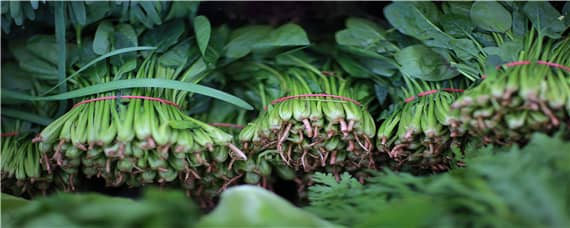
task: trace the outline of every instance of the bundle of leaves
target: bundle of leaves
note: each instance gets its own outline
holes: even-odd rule
[[[384,113],[386,115],[378,130],[376,145],[380,151],[388,154],[390,159],[395,162],[394,168],[408,170],[412,172],[421,172],[422,170],[441,171],[447,170],[451,167],[458,164],[454,163],[461,158],[461,154],[454,154],[455,151],[460,151],[464,140],[460,137],[450,137],[450,123],[449,110],[451,104],[462,90],[444,85],[449,83],[440,84],[407,79],[408,88],[405,93],[407,97],[403,105],[395,105]],[[463,83],[454,83],[459,85]]]
[[[151,51],[138,54],[130,53],[111,56],[119,59],[110,58],[84,64],[80,62],[73,66],[80,69],[66,78],[76,90],[54,97],[79,98],[86,99],[76,104],[72,109],[46,127],[35,139],[45,160],[50,160],[43,168],[50,170],[59,166],[72,175],[82,174],[91,177],[95,176],[104,178],[109,186],[127,185],[133,187],[149,183],[172,184],[181,185],[198,197],[211,198],[211,193],[222,187],[225,179],[231,178],[233,174],[225,169],[223,163],[232,159],[246,159],[245,155],[232,144],[232,136],[219,129],[187,116],[184,112],[188,107],[184,100],[192,93],[205,94],[229,101],[247,108],[246,103],[228,94],[195,84],[210,73],[216,62],[228,31],[224,27],[212,31],[212,39],[204,45],[203,39],[209,39],[210,34],[203,33],[196,39],[185,36],[186,26],[182,21],[173,21],[142,33],[142,43],[154,45]],[[106,42],[98,42],[97,34],[93,46],[87,45],[81,50],[87,52],[105,47]],[[203,16],[194,20],[204,22],[195,28],[210,27]],[[112,64],[113,59],[123,64]]]
[[[345,79],[338,73],[326,76],[313,66],[306,63],[295,56],[289,54],[288,58],[303,62],[302,66],[278,66],[274,68],[262,69],[273,81],[277,81],[277,87],[268,86],[273,93],[268,96],[263,91],[264,103],[268,103],[267,97],[279,98],[266,107],[255,121],[249,124],[240,132],[239,139],[242,144],[242,149],[248,156],[257,158],[251,161],[235,163],[238,169],[245,170],[246,183],[256,183],[270,175],[272,169],[276,170],[280,177],[288,179],[294,178],[297,171],[297,183],[303,186],[309,184],[305,176],[319,170],[337,174],[343,171],[357,172],[363,168],[375,168],[372,156],[373,145],[372,141],[376,131],[374,121],[366,109],[366,105],[374,98],[371,94],[371,87],[367,84]]]
[[[42,169],[40,164],[46,161],[41,161],[41,155],[37,145],[31,142],[32,134],[25,129],[30,129],[30,124],[22,121],[6,118],[2,118],[3,126],[2,124],[1,156],[1,180],[3,187],[2,191],[17,195],[33,196],[39,193],[44,195],[49,192],[59,189],[66,189],[70,187],[70,183],[78,183],[78,178],[60,169],[48,172]],[[5,123],[7,121],[12,123]]]
[[[317,174],[314,179],[318,184],[310,188],[309,197],[312,204],[306,209],[330,221],[354,227],[376,227],[380,226],[403,227],[462,227],[466,226],[483,227],[564,227],[570,226],[570,186],[566,181],[570,176],[570,154],[566,152],[570,144],[558,138],[551,138],[542,134],[535,134],[529,144],[523,148],[497,148],[489,147],[481,149],[469,150],[466,168],[456,169],[447,173],[424,177],[417,177],[404,173],[394,173],[389,170],[370,179],[365,186],[347,174],[343,174],[342,179],[339,183],[330,175]]]
[[[359,104],[329,96],[316,96],[314,100],[303,96],[309,94],[325,94],[357,100],[364,100],[357,91],[358,87],[349,81],[338,76],[326,76],[318,72],[292,67],[281,73],[287,86],[285,96],[291,98],[278,100],[257,118],[240,132],[239,138],[242,143],[243,150],[250,154],[265,153],[276,153],[281,161],[283,163],[297,171],[309,173],[319,170],[325,170],[336,173],[342,170],[353,171],[363,167],[374,168],[374,163],[372,157],[372,139],[375,133],[375,125],[371,115]]]
[[[178,227],[192,227],[197,223],[200,214],[197,206],[184,196],[183,191],[161,190],[151,188],[145,191],[142,199],[136,201],[123,198],[106,196],[94,193],[82,193],[76,194],[60,193],[47,197],[24,203],[18,207],[3,206],[2,224],[7,227],[128,227],[155,227],[159,226]],[[2,195],[3,203],[6,195]]]
[[[501,144],[526,141],[533,132],[539,132],[552,133],[562,126],[570,124],[570,82],[567,78],[570,74],[570,39],[554,40],[543,37],[541,33],[533,32],[526,38],[524,51],[519,54],[519,61],[507,64],[496,70],[491,70],[484,81],[476,87],[468,91],[453,104],[456,131],[467,131],[472,135],[480,137],[487,143],[497,143]]]

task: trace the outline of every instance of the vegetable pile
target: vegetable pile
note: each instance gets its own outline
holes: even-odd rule
[[[246,153],[271,153],[278,154],[281,161],[278,163],[283,163],[297,171],[308,173],[324,169],[337,174],[342,170],[354,171],[362,167],[374,168],[372,153],[373,146],[372,141],[375,134],[375,124],[370,114],[357,101],[357,87],[348,80],[332,76],[326,76],[319,72],[296,68],[289,68],[286,72],[280,73],[287,86],[287,91],[282,99],[277,100],[252,123],[248,124],[240,133],[239,138]]]
[[[550,133],[554,132],[564,125],[568,125],[570,109],[570,82],[568,77],[570,73],[570,68],[566,67],[570,65],[570,39],[568,38],[558,41],[546,38],[532,31],[526,41],[525,51],[520,54],[519,61],[507,64],[503,67],[490,72],[481,84],[467,92],[452,105],[455,110],[455,125],[467,129],[470,134],[482,137],[486,143],[492,143],[507,144],[527,140],[529,134],[533,132],[545,132]]]
[[[389,2],[376,5],[365,3],[322,3],[302,5],[303,11],[290,12],[257,6],[252,8],[206,2],[30,2],[2,2],[2,50],[0,172],[3,192],[32,199],[30,208],[20,204],[26,200],[10,198],[8,204],[22,207],[3,221],[12,226],[33,226],[44,223],[65,226],[154,226],[162,221],[171,226],[244,226],[291,225],[315,227],[342,225],[353,226],[553,226],[568,226],[567,185],[553,191],[556,181],[567,179],[567,155],[570,121],[570,3],[558,2]],[[163,205],[158,205],[161,193],[148,193],[137,202],[111,199],[91,192],[140,198],[139,193],[154,186],[166,191]],[[266,22],[241,13],[262,8],[274,14]],[[209,215],[200,219],[191,200]],[[303,208],[296,208],[269,192],[276,194]],[[88,192],[84,195],[63,194],[59,192]],[[297,12],[316,12],[308,16]]]

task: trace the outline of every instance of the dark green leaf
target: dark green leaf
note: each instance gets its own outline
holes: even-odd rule
[[[469,16],[465,16],[456,14],[445,14],[441,19],[441,25],[444,31],[450,35],[454,37],[464,37],[469,34],[475,29],[475,25],[470,20]]]
[[[146,46],[156,46],[158,52],[164,52],[169,48],[177,43],[179,39],[185,31],[185,24],[180,20],[176,20],[163,24],[157,27],[147,31],[143,34],[141,43]]]
[[[403,74],[411,77],[428,81],[441,81],[455,77],[457,73],[441,55],[429,48],[423,45],[414,45],[403,49],[395,56],[400,66],[400,70]]]
[[[506,10],[500,3],[492,1],[476,1],[472,6],[470,13],[470,16],[473,23],[482,29],[493,32],[504,32],[508,31],[511,27],[512,23],[512,17],[509,11]]]
[[[447,42],[450,38],[438,28],[435,24],[439,14],[436,6],[430,2],[420,2],[416,3],[408,2],[393,2],[384,9],[385,16],[392,25],[402,33],[416,38],[420,40],[434,39],[443,42]]]
[[[451,48],[455,53],[459,59],[464,60],[469,60],[478,56],[479,52],[479,51],[473,42],[469,39],[453,39],[455,40],[451,40],[449,44]]]
[[[250,110],[254,108],[246,102],[234,96],[221,91],[193,83],[183,82],[173,80],[155,79],[130,79],[126,80],[118,80],[86,87],[72,91],[55,95],[49,96],[38,97],[2,89],[2,96],[8,99],[17,100],[27,100],[31,101],[50,100],[64,100],[86,96],[115,90],[133,88],[158,88],[171,89],[195,93],[215,98],[235,105],[245,109]]]
[[[263,49],[276,47],[297,46],[302,46],[310,44],[307,35],[303,29],[299,26],[295,24],[285,24],[270,32],[269,36],[267,36],[255,43],[254,42],[253,49]]]
[[[556,39],[561,37],[561,35],[567,28],[560,13],[548,2],[527,2],[522,9],[540,35],[545,36]]]
[[[104,21],[100,23],[99,23],[96,31],[95,36],[93,43],[93,50],[96,54],[101,55],[108,53],[111,49],[111,38],[112,34],[114,31],[114,29],[112,25],[109,21]]]
[[[224,47],[225,52],[225,56],[229,58],[240,58],[248,54],[255,43],[267,37],[271,31],[271,27],[267,26],[245,26],[247,27],[240,28],[232,32],[229,43]]]
[[[209,20],[204,16],[199,16],[195,18],[193,22],[194,26],[194,31],[196,35],[196,39],[201,53],[202,53],[203,57],[205,53],[210,39],[211,31],[211,26]]]

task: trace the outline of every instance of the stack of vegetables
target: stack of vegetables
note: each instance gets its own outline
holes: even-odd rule
[[[455,154],[461,147],[463,139],[459,136],[451,137],[449,107],[456,98],[474,79],[472,75],[467,73],[462,77],[456,67],[462,64],[453,61],[466,61],[479,56],[462,56],[458,53],[432,46],[420,35],[426,35],[417,30],[410,30],[409,25],[401,25],[403,13],[397,13],[407,8],[423,6],[437,13],[437,7],[431,3],[393,3],[386,8],[386,16],[400,31],[386,30],[368,20],[353,18],[347,20],[347,28],[336,33],[336,40],[340,50],[336,55],[336,59],[344,69],[354,77],[370,78],[390,94],[394,104],[377,118],[382,121],[378,129],[376,144],[380,153],[376,158],[380,164],[385,164],[387,154],[388,164],[394,168],[417,172],[424,170],[435,171],[444,171],[456,165],[456,160],[461,158],[461,154]],[[442,34],[447,35],[440,39],[455,39],[438,30]],[[407,36],[417,38],[421,43]],[[413,16],[421,17],[421,13]]]
[[[235,85],[240,85],[240,89],[232,87],[235,94],[249,100],[262,111],[256,119],[244,127],[239,134],[242,150],[247,154],[248,160],[236,162],[233,166],[239,172],[244,173],[244,183],[259,184],[272,189],[271,183],[277,178],[296,181],[300,192],[310,181],[310,174],[320,170],[335,173],[346,171],[356,172],[366,168],[375,168],[372,157],[373,145],[372,141],[375,134],[375,124],[366,107],[373,99],[368,85],[343,78],[340,74],[331,75],[328,71],[326,76],[310,63],[305,52],[295,52],[281,55],[261,61],[247,59],[230,65],[226,70]]]
[[[62,168],[73,173],[81,172],[88,177],[96,176],[104,178],[109,186],[120,186],[124,184],[134,187],[149,183],[167,184],[176,181],[194,195],[201,195],[203,188],[220,188],[226,179],[231,178],[233,174],[225,169],[225,161],[231,159],[246,159],[245,155],[232,144],[232,136],[219,129],[185,115],[181,110],[187,109],[184,100],[189,92],[160,88],[139,88],[127,90],[101,92],[77,104],[68,112],[47,126],[35,139],[45,160],[50,160],[47,169],[54,166]],[[216,46],[222,45],[212,40],[208,50],[201,55],[197,45],[190,45],[193,40],[183,37],[185,24],[180,21],[173,21],[143,33],[143,43],[147,37],[157,37],[157,33],[166,33],[170,35],[169,39],[159,41],[156,50],[131,57],[130,63],[136,66],[128,70],[119,69],[101,61],[87,72],[78,74],[78,82],[81,86],[121,83],[120,78],[130,79],[129,83],[157,83],[153,87],[159,87],[175,80],[196,83],[207,74],[206,61],[214,64],[215,59],[208,59]]]
[[[503,58],[496,68],[491,65],[486,72],[485,79],[476,87],[468,91],[453,104],[455,124],[459,131],[467,131],[472,135],[480,137],[487,143],[509,144],[525,142],[532,132],[538,132],[552,133],[569,123],[570,82],[568,78],[570,71],[570,39],[562,34],[570,27],[570,23],[565,24],[560,14],[551,5],[532,2],[528,2],[520,9],[532,24],[532,28],[528,31],[524,37],[514,37],[515,42],[511,43],[512,48],[510,54],[514,57],[507,59]],[[526,29],[529,23],[525,21],[519,25]],[[513,30],[515,25],[513,21]]]
[[[1,153],[2,158],[1,165],[1,180],[4,187],[3,190],[12,194],[33,196],[39,193],[44,195],[53,190],[58,189],[71,190],[72,184],[77,182],[77,178],[61,169],[55,170],[48,172],[42,169],[40,164],[45,164],[45,160],[41,161],[41,154],[36,144],[31,143],[31,134],[24,129],[30,129],[30,124],[17,120],[6,118],[2,118],[3,122],[7,121],[11,124],[3,124],[2,128]]]

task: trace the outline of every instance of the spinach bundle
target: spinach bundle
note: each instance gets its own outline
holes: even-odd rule
[[[542,37],[540,33],[531,31],[525,42],[525,48],[519,55],[519,61],[508,63],[497,69],[491,69],[484,81],[476,87],[468,91],[453,104],[454,114],[454,124],[457,132],[466,130],[469,134],[479,136],[487,143],[505,143],[522,142],[528,138],[532,132],[554,132],[562,126],[568,124],[570,109],[570,67],[570,39],[555,40]]]
[[[74,188],[73,184],[78,182],[78,178],[63,170],[59,169],[47,171],[42,169],[42,165],[48,160],[40,160],[42,157],[37,145],[32,143],[30,139],[31,134],[24,130],[29,123],[7,118],[2,118],[3,124],[2,128],[1,153],[2,158],[0,166],[1,176],[3,191],[18,195],[27,195],[32,196],[41,193],[45,195],[46,193],[56,189],[72,190]],[[12,124],[5,124],[5,121],[10,121]]]
[[[370,86],[345,79],[338,74],[326,76],[311,66],[302,68],[289,66],[273,72],[286,87],[286,91],[282,91],[282,97],[273,101],[266,111],[262,112],[256,120],[249,124],[240,132],[239,139],[242,144],[242,149],[251,157],[256,157],[258,164],[253,160],[243,161],[235,165],[246,172],[246,183],[257,183],[262,177],[270,175],[273,167],[281,177],[289,179],[295,177],[293,170],[303,176],[319,170],[337,174],[343,170],[357,172],[363,168],[375,168],[372,156],[373,145],[372,141],[376,130],[374,121],[366,109],[366,105],[371,99]],[[307,184],[300,177],[297,182],[302,185]]]
[[[127,90],[100,92],[77,104],[68,112],[47,126],[35,139],[43,156],[50,160],[49,167],[61,167],[74,175],[80,173],[88,177],[103,177],[109,186],[127,185],[133,187],[151,183],[159,183],[163,185],[170,183],[181,185],[195,196],[208,195],[204,188],[220,188],[226,179],[233,177],[232,173],[224,169],[226,160],[233,159],[246,159],[245,154],[232,144],[232,136],[217,128],[187,116],[184,112],[189,107],[184,102],[189,93],[185,91],[161,88],[160,83],[164,84],[166,80],[197,83],[211,72],[217,58],[216,51],[223,44],[224,40],[218,29],[213,32],[217,39],[212,39],[207,49],[201,54],[200,45],[191,45],[196,39],[183,37],[184,24],[179,21],[175,21],[145,32],[143,40],[155,37],[162,33],[173,35],[164,40],[156,41],[159,49],[137,55],[123,56],[126,65],[116,66],[103,61],[98,63],[75,79],[75,86],[85,89],[112,83],[123,78],[130,81],[144,80],[148,83],[157,83],[156,88],[138,88]]]
[[[394,160],[397,169],[405,168],[415,172],[421,170],[444,171],[455,165],[453,161],[462,157],[453,154],[454,149],[459,149],[462,144],[461,138],[457,137],[452,138],[450,134],[451,125],[449,114],[450,105],[463,90],[455,88],[443,88],[439,83],[425,82],[409,79],[407,84],[411,86],[405,90],[408,97],[402,106],[394,106],[379,128],[377,135],[377,146],[381,152],[387,153],[390,159]]]

